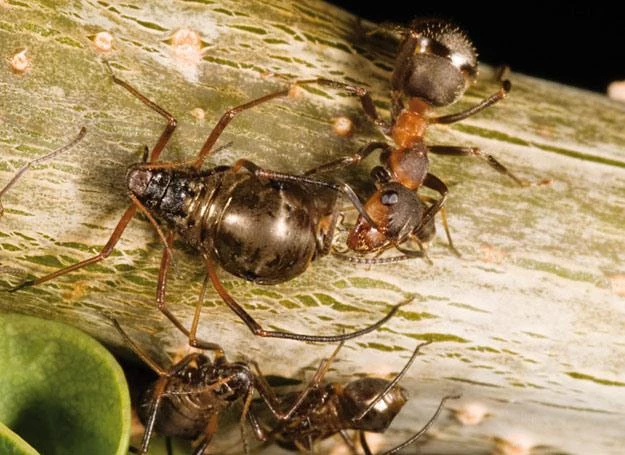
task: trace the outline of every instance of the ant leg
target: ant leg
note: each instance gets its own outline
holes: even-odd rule
[[[120,239],[121,235],[136,212],[137,208],[135,205],[132,205],[127,208],[114,230],[111,236],[103,248],[97,255],[82,261],[78,263],[59,270],[34,280],[29,280],[9,290],[9,292],[14,292],[23,288],[37,285],[86,266],[99,262],[109,256],[113,250],[114,247]]]
[[[331,336],[315,335],[311,335],[277,331],[269,331],[264,329],[234,299],[223,286],[216,273],[216,266],[207,258],[206,262],[208,274],[215,289],[223,300],[230,308],[246,325],[256,336],[315,342],[338,342],[355,338],[375,330],[380,327],[392,317],[397,312],[400,307],[409,302],[403,302],[393,306],[387,315],[375,323],[363,329],[351,333]]]
[[[313,168],[303,173],[304,176],[309,176],[314,174],[326,172],[357,164],[364,159],[374,151],[378,149],[382,149],[387,152],[391,152],[393,148],[388,144],[384,142],[372,142],[359,149],[355,154],[338,159]]]
[[[446,401],[450,399],[459,399],[461,395],[450,395],[443,397],[437,409],[434,414],[422,428],[416,433],[407,440],[395,447],[383,453],[382,455],[392,455],[397,453],[409,445],[416,441],[426,433],[433,424],[438,417],[443,408]]]
[[[123,87],[144,104],[162,116],[167,120],[167,124],[156,144],[152,150],[150,156],[150,162],[157,161],[162,151],[170,139],[177,125],[177,122],[173,115],[149,99],[128,83],[118,78],[113,72],[109,62],[105,62],[112,78],[113,82]]]
[[[426,225],[433,220],[436,214],[445,205],[449,192],[448,188],[444,182],[434,175],[428,172],[423,182],[423,186],[424,186],[438,192],[442,197],[429,207],[420,223],[414,231],[417,232]]]
[[[336,89],[341,89],[351,94],[359,97],[363,111],[373,121],[376,126],[382,130],[385,134],[389,132],[391,128],[389,124],[381,118],[367,89],[363,87],[349,84],[324,78],[318,78],[306,80],[296,81],[292,84],[295,86],[300,86],[313,84],[317,84],[323,86],[327,86]]]
[[[503,80],[501,83],[501,87],[499,91],[487,98],[483,100],[478,104],[460,112],[438,117],[433,117],[428,120],[431,124],[437,123],[440,124],[449,124],[457,122],[467,118],[491,106],[501,100],[504,99],[511,89],[512,86],[510,80]]]
[[[450,146],[438,145],[428,146],[428,148],[431,152],[436,154],[452,156],[471,156],[480,158],[484,160],[494,169],[498,172],[511,178],[519,185],[523,187],[530,186],[531,184],[528,180],[521,179],[516,176],[490,154],[484,154],[479,148],[475,147]]]
[[[446,210],[445,206],[442,206],[439,211],[441,216],[441,220],[445,231],[448,242],[448,246],[451,250],[457,257],[461,257],[461,255],[454,245],[452,240],[448,223]],[[431,203],[432,205],[438,201],[437,199],[431,198],[427,196],[419,196],[422,201]]]
[[[0,217],[3,213],[3,209],[1,201],[2,196],[7,192],[28,169],[32,166],[52,158],[74,147],[86,134],[86,128],[82,127],[78,135],[71,141],[67,144],[45,155],[31,161],[18,170],[8,183],[0,191]]]

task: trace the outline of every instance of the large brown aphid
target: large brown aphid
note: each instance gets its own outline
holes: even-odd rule
[[[132,165],[126,174],[129,196],[133,203],[127,208],[108,241],[98,255],[18,286],[12,291],[41,283],[102,260],[110,254],[137,210],[143,212],[153,224],[165,245],[160,268],[156,297],[158,308],[182,331],[187,334],[192,345],[202,347],[202,342],[195,337],[200,315],[201,298],[198,303],[191,329],[187,330],[167,308],[165,298],[167,274],[171,260],[171,245],[176,235],[197,252],[206,265],[208,279],[224,301],[246,324],[253,333],[259,336],[285,338],[307,341],[332,342],[349,339],[378,328],[396,312],[399,305],[394,306],[386,316],[371,326],[354,332],[333,336],[311,335],[265,330],[239,305],[223,286],[217,274],[218,267],[247,280],[262,284],[272,284],[287,281],[304,272],[312,261],[329,252],[339,211],[339,195],[345,195],[365,218],[375,225],[363,208],[357,196],[349,186],[306,177],[264,170],[246,160],[240,160],[233,166],[220,166],[206,170],[201,168],[224,129],[237,114],[272,99],[288,95],[289,89],[275,92],[228,110],[213,129],[195,160],[188,163],[162,163],[156,162],[173,133],[177,123],[174,117],[128,84],[113,75],[113,81],[123,87],[146,105],[167,119],[167,125],[148,157],[147,152],[143,163]],[[317,81],[303,81],[299,84],[313,83]]]
[[[329,368],[332,361],[342,345],[338,347],[330,358],[323,361],[308,386],[302,391],[280,395],[275,398],[276,405],[271,410],[273,416],[277,417],[275,423],[262,425],[269,428],[259,435],[259,438],[273,441],[287,449],[313,453],[315,444],[338,433],[353,453],[357,451],[347,431],[354,430],[358,432],[362,447],[366,454],[371,454],[364,432],[382,433],[386,430],[407,401],[407,393],[398,383],[406,373],[419,353],[419,349],[430,342],[419,344],[404,367],[392,381],[369,376],[346,383],[324,383],[323,379]],[[454,395],[443,398],[434,414],[419,431],[399,445],[382,453],[387,454],[395,453],[418,440],[431,426],[438,416],[447,400],[459,397]]]

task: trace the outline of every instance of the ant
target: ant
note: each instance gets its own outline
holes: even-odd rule
[[[415,239],[423,251],[422,243],[433,235],[432,219],[440,210],[450,247],[455,254],[459,255],[452,242],[443,209],[449,193],[447,186],[439,179],[429,172],[429,153],[458,156],[472,156],[482,158],[497,171],[511,178],[522,187],[532,184],[516,176],[490,154],[484,154],[479,148],[447,145],[427,145],[424,140],[428,127],[433,124],[451,124],[468,118],[504,99],[511,89],[511,82],[504,78],[504,72],[500,74],[501,87],[497,92],[473,106],[460,112],[439,116],[431,116],[432,109],[450,105],[458,101],[475,80],[477,73],[477,54],[469,38],[462,30],[446,21],[431,19],[414,20],[410,27],[393,26],[391,30],[401,32],[403,36],[391,77],[391,117],[389,123],[380,116],[370,95],[366,88],[322,78],[316,80],[319,84],[341,89],[359,97],[364,112],[384,134],[392,139],[394,145],[384,142],[374,142],[363,147],[354,154],[316,167],[304,175],[311,175],[357,164],[377,149],[381,149],[380,166],[373,169],[374,180],[378,189],[365,204],[366,212],[376,221],[377,227],[360,215],[348,239],[349,248],[360,253],[381,252],[393,246],[405,254],[395,259],[414,257],[415,253],[399,248],[409,237]],[[423,205],[398,192],[396,183],[409,190],[416,191],[424,185],[440,194],[440,199],[432,201],[422,214]],[[548,183],[547,179],[539,184]]]
[[[299,450],[312,453],[315,443],[338,433],[349,447],[352,453],[356,453],[356,448],[346,430],[357,430],[364,453],[370,455],[371,451],[366,440],[365,431],[381,433],[386,430],[407,401],[407,393],[398,383],[406,373],[418,355],[420,348],[432,342],[428,341],[417,345],[410,358],[400,372],[390,381],[381,378],[367,377],[351,381],[346,384],[336,383],[324,383],[323,379],[334,359],[344,343],[340,344],[329,358],[322,361],[308,386],[301,392],[293,392],[278,396],[270,397],[270,401],[265,400],[278,424],[270,430],[257,434],[258,439],[274,441],[283,448],[291,450]],[[441,400],[435,412],[422,428],[404,442],[393,448],[383,454],[394,454],[418,440],[433,424],[448,399],[458,399],[460,395],[448,395]],[[283,407],[287,406],[288,411],[282,411]]]
[[[145,428],[139,454],[146,454],[154,431],[169,437],[194,440],[194,455],[201,455],[205,453],[217,429],[220,414],[228,409],[238,400],[243,400],[243,409],[240,421],[242,438],[246,454],[248,452],[244,428],[245,418],[254,429],[259,427],[258,421],[249,407],[256,390],[263,399],[268,400],[269,392],[263,388],[265,383],[259,383],[249,366],[242,362],[230,362],[226,359],[223,349],[215,343],[206,343],[205,348],[212,350],[215,354],[214,360],[199,352],[189,354],[168,369],[164,369],[136,345],[115,319],[109,318],[126,343],[144,363],[160,376],[148,387],[140,398],[138,409],[138,415]]]
[[[50,159],[74,147],[86,134],[86,128],[83,127],[75,138],[67,144],[47,154],[33,160],[29,162],[18,170],[8,183],[0,190],[0,216],[2,216],[4,211],[1,199],[8,190],[21,178],[24,173],[34,165]]]
[[[139,209],[153,225],[165,246],[158,277],[156,300],[158,309],[181,331],[188,336],[190,345],[203,348],[203,342],[196,337],[199,322],[202,298],[198,300],[190,331],[186,329],[167,307],[165,297],[168,271],[172,258],[172,241],[176,234],[203,259],[207,272],[203,294],[208,280],[229,308],[258,336],[317,342],[337,342],[353,338],[377,329],[393,316],[404,302],[393,306],[386,316],[364,329],[335,336],[312,335],[266,330],[228,293],[217,275],[217,266],[234,275],[259,284],[273,284],[287,281],[304,272],[313,260],[329,253],[338,216],[338,196],[344,194],[371,225],[376,225],[364,209],[358,197],[347,184],[327,182],[304,176],[285,174],[262,169],[248,160],[239,160],[232,166],[219,166],[202,171],[202,166],[222,132],[236,115],[275,98],[288,96],[290,90],[282,90],[258,98],[227,110],[210,133],[194,161],[180,163],[157,161],[176,128],[177,122],[171,114],[146,97],[128,83],[116,77],[109,66],[113,82],[121,86],[144,104],[167,120],[167,124],[149,155],[147,149],[142,163],[131,165],[126,174],[128,193],[132,203],[125,211],[105,245],[97,255],[39,278],[27,281],[9,290],[13,292],[25,287],[37,285],[102,260],[109,256],[132,218]],[[317,82],[299,80],[298,85]],[[169,229],[165,234],[158,220]]]

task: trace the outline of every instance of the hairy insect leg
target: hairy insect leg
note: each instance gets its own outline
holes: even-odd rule
[[[503,80],[501,83],[501,88],[494,94],[475,105],[463,111],[442,116],[429,118],[429,123],[448,124],[454,123],[465,119],[489,107],[505,98],[512,88],[512,83],[508,80]]]
[[[23,288],[40,284],[65,274],[81,268],[101,261],[110,255],[125,229],[135,214],[137,209],[136,205],[131,205],[125,211],[106,244],[98,254],[92,257],[39,278],[32,280],[26,281],[19,285],[9,290],[9,292],[14,292]]]
[[[114,83],[115,83],[123,87],[144,104],[162,116],[167,120],[167,124],[160,136],[156,144],[153,148],[150,154],[150,161],[157,161],[161,153],[171,137],[177,125],[177,120],[167,111],[149,99],[128,83],[115,76],[109,63],[105,62]]]
[[[65,145],[49,153],[31,161],[18,170],[8,183],[0,191],[0,217],[3,213],[3,208],[1,200],[3,195],[10,189],[29,168],[39,163],[50,159],[74,147],[85,135],[87,131],[85,127],[82,127],[79,133],[75,138]]]
[[[207,259],[206,263],[209,276],[214,287],[222,299],[230,308],[247,326],[255,335],[263,337],[277,338],[313,342],[328,342],[330,343],[343,341],[358,337],[377,329],[385,323],[397,312],[400,307],[409,302],[403,302],[393,306],[386,316],[373,324],[363,329],[350,333],[339,335],[330,336],[302,334],[287,332],[266,330],[259,324],[252,317],[227,291],[222,284],[216,272],[216,265]]]
[[[428,147],[431,152],[439,155],[456,156],[470,156],[477,157],[484,160],[494,169],[498,172],[509,177],[522,187],[526,187],[532,185],[529,181],[519,178],[510,171],[490,154],[484,154],[479,148],[475,147],[449,146],[441,145],[433,145]]]

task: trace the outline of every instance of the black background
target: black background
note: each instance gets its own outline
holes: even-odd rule
[[[591,1],[577,5],[573,3],[561,5],[545,1],[540,4],[531,3],[515,0],[509,3],[487,4],[474,1],[452,4],[439,1],[426,2],[386,0],[361,1],[347,0],[334,0],[333,3],[359,16],[374,22],[388,21],[405,24],[415,17],[433,17],[450,19],[468,33],[477,49],[480,61],[495,65],[506,63],[515,71],[604,93],[610,81],[625,79],[625,15],[615,7]]]

